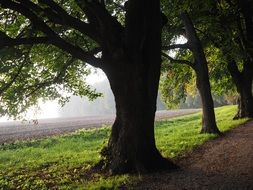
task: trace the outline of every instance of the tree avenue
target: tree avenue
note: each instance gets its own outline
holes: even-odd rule
[[[253,6],[252,1],[246,0],[239,1],[235,0],[229,1],[185,1],[183,2],[176,0],[167,1],[166,7],[172,5],[171,11],[164,11],[170,20],[168,28],[163,36],[164,47],[166,51],[166,46],[170,48],[179,48],[176,56],[176,60],[169,56],[169,61],[171,62],[189,65],[196,60],[194,53],[186,44],[175,44],[175,40],[182,34],[182,28],[188,29],[180,23],[179,15],[186,11],[188,12],[192,19],[197,36],[201,41],[202,46],[209,64],[212,87],[213,92],[219,95],[224,94],[235,96],[235,91],[237,91],[239,99],[238,104],[238,112],[234,118],[252,117],[253,110],[252,87],[253,70],[252,53],[252,35],[248,35],[252,32],[253,24],[252,20]],[[175,104],[184,98],[187,85],[183,84],[186,80],[188,84],[195,80],[193,76],[187,69],[179,69],[179,66],[169,66],[173,69],[178,71],[179,76],[186,74],[185,81],[182,77],[178,77],[181,82],[175,82],[175,78],[171,77],[162,82],[163,94],[166,94],[166,88],[170,88],[177,89],[178,94],[174,94],[174,98],[169,98],[169,95],[165,95],[165,99],[173,100]],[[185,49],[190,49],[191,54]],[[210,86],[202,84],[204,87]],[[165,72],[169,73],[171,69]],[[202,79],[200,83],[204,83]],[[179,7],[177,10],[175,7]]]
[[[151,0],[147,3],[140,0],[130,0],[123,5],[124,1],[82,0],[65,1],[41,0],[37,1],[23,0],[0,0],[1,8],[1,13],[13,15],[13,21],[8,24],[6,20],[2,20],[6,27],[1,27],[1,37],[0,47],[5,50],[10,47],[16,47],[24,51],[28,48],[33,48],[39,52],[28,55],[35,58],[41,54],[47,57],[47,52],[62,55],[69,57],[70,62],[61,64],[52,54],[53,61],[48,65],[45,60],[41,60],[46,69],[59,65],[55,68],[58,72],[52,79],[50,84],[44,84],[42,89],[55,83],[69,83],[64,80],[71,67],[76,69],[87,63],[104,71],[109,80],[112,91],[115,97],[116,107],[116,115],[108,145],[102,152],[105,165],[115,173],[120,173],[133,171],[146,172],[162,169],[175,168],[171,162],[161,156],[155,145],[154,132],[154,119],[156,108],[156,100],[160,75],[161,57],[161,38],[162,20],[159,0]],[[76,79],[73,71],[71,83]],[[82,90],[88,94],[93,94],[89,90]],[[16,31],[16,33],[11,33],[11,29]],[[44,96],[50,96],[49,92]],[[78,85],[73,83],[72,87]]]

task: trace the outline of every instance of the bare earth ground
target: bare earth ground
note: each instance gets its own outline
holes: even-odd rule
[[[0,144],[13,142],[17,140],[21,140],[39,138],[60,134],[68,133],[84,128],[89,128],[100,127],[106,124],[112,124],[115,118],[115,115],[99,115],[95,116],[89,116],[79,117],[65,118],[43,119],[38,119],[38,124],[34,124],[33,121],[27,121],[23,122],[19,121],[9,122],[0,122]],[[198,112],[200,109],[182,109],[178,110],[156,111],[156,120],[160,120],[188,114]]]
[[[158,173],[151,175],[144,176],[142,182],[133,187],[128,187],[131,189],[139,189],[152,190],[156,189],[163,190],[161,189],[172,190],[253,190],[253,121],[240,126],[228,132],[221,137],[209,141],[195,150],[183,159],[176,161],[176,163],[182,168],[175,171]]]

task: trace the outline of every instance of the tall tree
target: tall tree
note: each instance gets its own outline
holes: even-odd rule
[[[253,97],[252,92],[253,70],[253,39],[252,35],[253,31],[253,5],[252,1],[246,0],[239,1],[226,1],[228,6],[227,11],[231,13],[235,19],[234,27],[230,25],[229,27],[233,30],[235,45],[239,47],[239,51],[241,52],[242,56],[241,60],[238,61],[237,55],[226,52],[227,48],[221,46],[222,51],[223,50],[228,62],[228,69],[236,86],[239,95],[238,108],[238,112],[234,118],[234,119],[248,117],[253,118]],[[224,11],[224,8],[220,5],[219,7],[221,11]],[[240,63],[237,63],[241,62],[242,69],[239,68]]]
[[[238,107],[238,112],[234,118],[252,117],[253,113],[252,81],[253,77],[252,47],[252,37],[248,34],[252,33],[253,24],[252,19],[253,3],[247,0],[237,1],[231,0],[233,1],[216,1],[210,6],[210,10],[206,10],[206,12],[209,16],[209,18],[205,18],[204,14],[202,14],[203,20],[209,21],[209,23],[207,22],[200,23],[202,30],[205,35],[207,46],[213,46],[220,49],[223,55],[223,58],[226,62],[227,68],[236,87],[239,96]]]
[[[160,4],[158,0],[151,0],[147,3],[140,0],[129,0],[123,5],[123,1],[83,0],[65,1],[41,0],[37,1],[23,0],[0,0],[2,11],[12,10],[14,15],[22,15],[20,22],[27,23],[17,28],[17,33],[24,28],[27,29],[26,35],[20,35],[8,36],[8,31],[4,31],[0,45],[3,47],[22,45],[30,45],[43,44],[46,49],[51,45],[57,47],[54,51],[62,50],[73,57],[91,65],[102,69],[108,77],[112,91],[115,97],[116,107],[116,119],[112,127],[112,131],[107,148],[103,152],[105,162],[110,169],[115,173],[120,173],[130,171],[147,172],[159,169],[174,168],[173,164],[161,156],[155,145],[154,132],[154,119],[156,108],[156,100],[160,75],[161,57],[161,37],[162,19],[160,9]]]
[[[194,65],[190,66],[195,70],[196,74],[196,85],[198,89],[201,98],[202,106],[202,110],[203,114],[202,119],[202,127],[201,132],[204,133],[220,133],[219,129],[217,127],[215,117],[213,100],[211,92],[211,88],[209,78],[207,62],[205,54],[200,40],[197,34],[193,24],[192,21],[187,13],[183,13],[181,17],[182,17],[186,31],[186,35],[188,39],[188,43],[193,54],[194,60]]]
[[[235,118],[252,117],[252,79],[253,72],[252,65],[252,38],[250,34],[252,30],[252,12],[253,3],[247,0],[239,1],[235,0],[229,1],[184,1],[182,5],[183,9],[187,10],[194,20],[195,26],[204,48],[213,53],[206,58],[212,61],[213,57],[219,57],[214,65],[215,70],[219,69],[220,71],[218,77],[212,77],[216,81],[215,88],[225,93],[229,93],[235,90],[230,84],[230,78],[232,79],[239,95],[239,108]],[[220,81],[222,74],[227,81],[227,84]],[[172,5],[178,5],[183,2],[174,0]],[[177,9],[179,10],[173,9],[177,11],[170,13],[173,17],[171,18],[176,18],[174,13],[183,10]],[[170,26],[170,28],[175,26],[180,29],[180,25],[176,24]],[[226,76],[228,72],[232,76]],[[227,68],[223,66],[227,64]],[[170,19],[173,21],[177,19]]]
[[[188,65],[195,71],[196,75],[196,85],[198,89],[201,98],[203,115],[202,118],[202,124],[201,133],[215,133],[219,134],[220,132],[216,124],[213,101],[211,92],[211,88],[209,78],[207,62],[205,54],[203,49],[202,44],[198,36],[192,21],[190,17],[187,12],[181,13],[181,18],[183,22],[185,30],[185,36],[188,40],[186,44],[176,44],[168,46],[164,46],[163,50],[167,50],[176,48],[180,48],[189,49],[192,53],[193,59],[194,57],[193,63],[188,60],[176,60],[171,57],[167,54],[164,53],[163,55],[170,60],[170,61]]]

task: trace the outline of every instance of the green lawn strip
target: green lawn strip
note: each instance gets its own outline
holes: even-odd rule
[[[98,129],[81,130],[75,133],[67,135],[52,137],[46,139],[12,143],[0,146],[0,189],[14,189],[18,188],[23,189],[108,189],[116,189],[120,186],[136,180],[134,176],[125,175],[109,177],[96,173],[89,173],[89,168],[97,162],[100,158],[99,152],[106,143],[109,137],[110,131],[110,127],[105,127]],[[193,148],[202,144],[207,140],[215,137],[215,135],[205,134],[199,134],[201,122],[201,113],[197,113],[180,117],[164,121],[157,122],[155,130],[157,146],[165,157],[173,158],[177,158],[185,154],[190,152]],[[236,106],[227,106],[215,109],[218,126],[222,131],[226,131],[246,121],[246,119],[233,121],[232,119],[236,111]]]
[[[156,143],[159,149],[165,157],[173,158],[177,158],[182,156],[192,151],[193,148],[202,144],[209,139],[217,137],[216,135],[210,134],[200,134],[201,118],[201,113],[196,113],[189,115],[180,117],[161,122],[157,122],[156,127]],[[215,109],[217,124],[219,128],[223,133],[247,121],[247,119],[232,120],[236,112],[237,108],[236,106],[226,106]]]

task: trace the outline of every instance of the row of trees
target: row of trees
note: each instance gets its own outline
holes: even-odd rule
[[[240,110],[239,117],[252,116],[252,35],[252,4],[249,0],[213,1],[190,1],[168,0],[164,1],[154,0],[147,1],[139,0],[65,0],[0,0],[0,42],[1,60],[0,71],[1,79],[0,83],[1,113],[16,116],[23,112],[30,106],[36,104],[39,98],[48,99],[58,99],[63,103],[67,100],[70,93],[76,95],[87,96],[92,99],[100,95],[85,83],[85,78],[89,73],[88,64],[103,70],[108,78],[115,99],[116,115],[108,145],[102,152],[104,165],[116,173],[131,172],[129,171],[145,172],[176,167],[173,163],[162,157],[155,145],[154,130],[154,120],[161,67],[161,54],[171,62],[182,63],[191,67],[195,72],[197,87],[201,96],[203,108],[203,123],[202,132],[220,133],[216,125],[208,73],[208,59],[205,54],[207,50],[216,55],[214,67],[217,71],[222,68],[218,73],[227,73],[223,63],[228,63],[229,71],[240,95]],[[178,37],[184,35],[188,40],[186,44],[173,44]],[[169,56],[168,51],[174,48],[179,48],[176,59]],[[184,85],[179,80],[174,88],[181,84],[182,89],[178,91],[184,96]],[[192,80],[193,75],[187,70],[187,78]],[[168,69],[166,61],[165,62],[163,70]],[[184,78],[182,73],[174,74]]]
[[[166,39],[164,47],[164,57],[168,59],[171,63],[185,64],[191,68],[174,67],[165,69],[165,74],[170,75],[172,69],[177,75],[184,76],[172,78],[165,76],[162,83],[162,90],[164,98],[170,107],[171,103],[178,104],[181,99],[185,98],[189,89],[194,81],[201,97],[203,113],[202,132],[219,133],[215,120],[215,116],[213,110],[213,101],[212,99],[207,64],[211,71],[211,83],[213,83],[213,89],[215,93],[220,95],[224,93],[231,94],[235,94],[235,88],[239,97],[239,109],[234,119],[253,116],[252,91],[253,60],[252,47],[252,38],[249,34],[253,25],[252,18],[252,3],[246,0],[244,1],[207,1],[203,2],[199,1],[184,1],[183,3],[179,1],[168,1],[166,2],[182,8],[174,9],[178,11],[168,12],[168,18],[174,18],[174,21],[165,32],[172,30],[177,31],[176,37],[184,36],[189,40],[184,44],[180,44],[166,45],[169,40],[169,44],[175,37],[175,33],[167,32],[171,35],[166,35]],[[179,48],[175,59],[171,57],[166,50]],[[178,93],[171,96],[168,92],[172,88],[177,89]],[[175,83],[175,78],[181,82]],[[192,72],[191,69],[195,71],[195,76]]]

